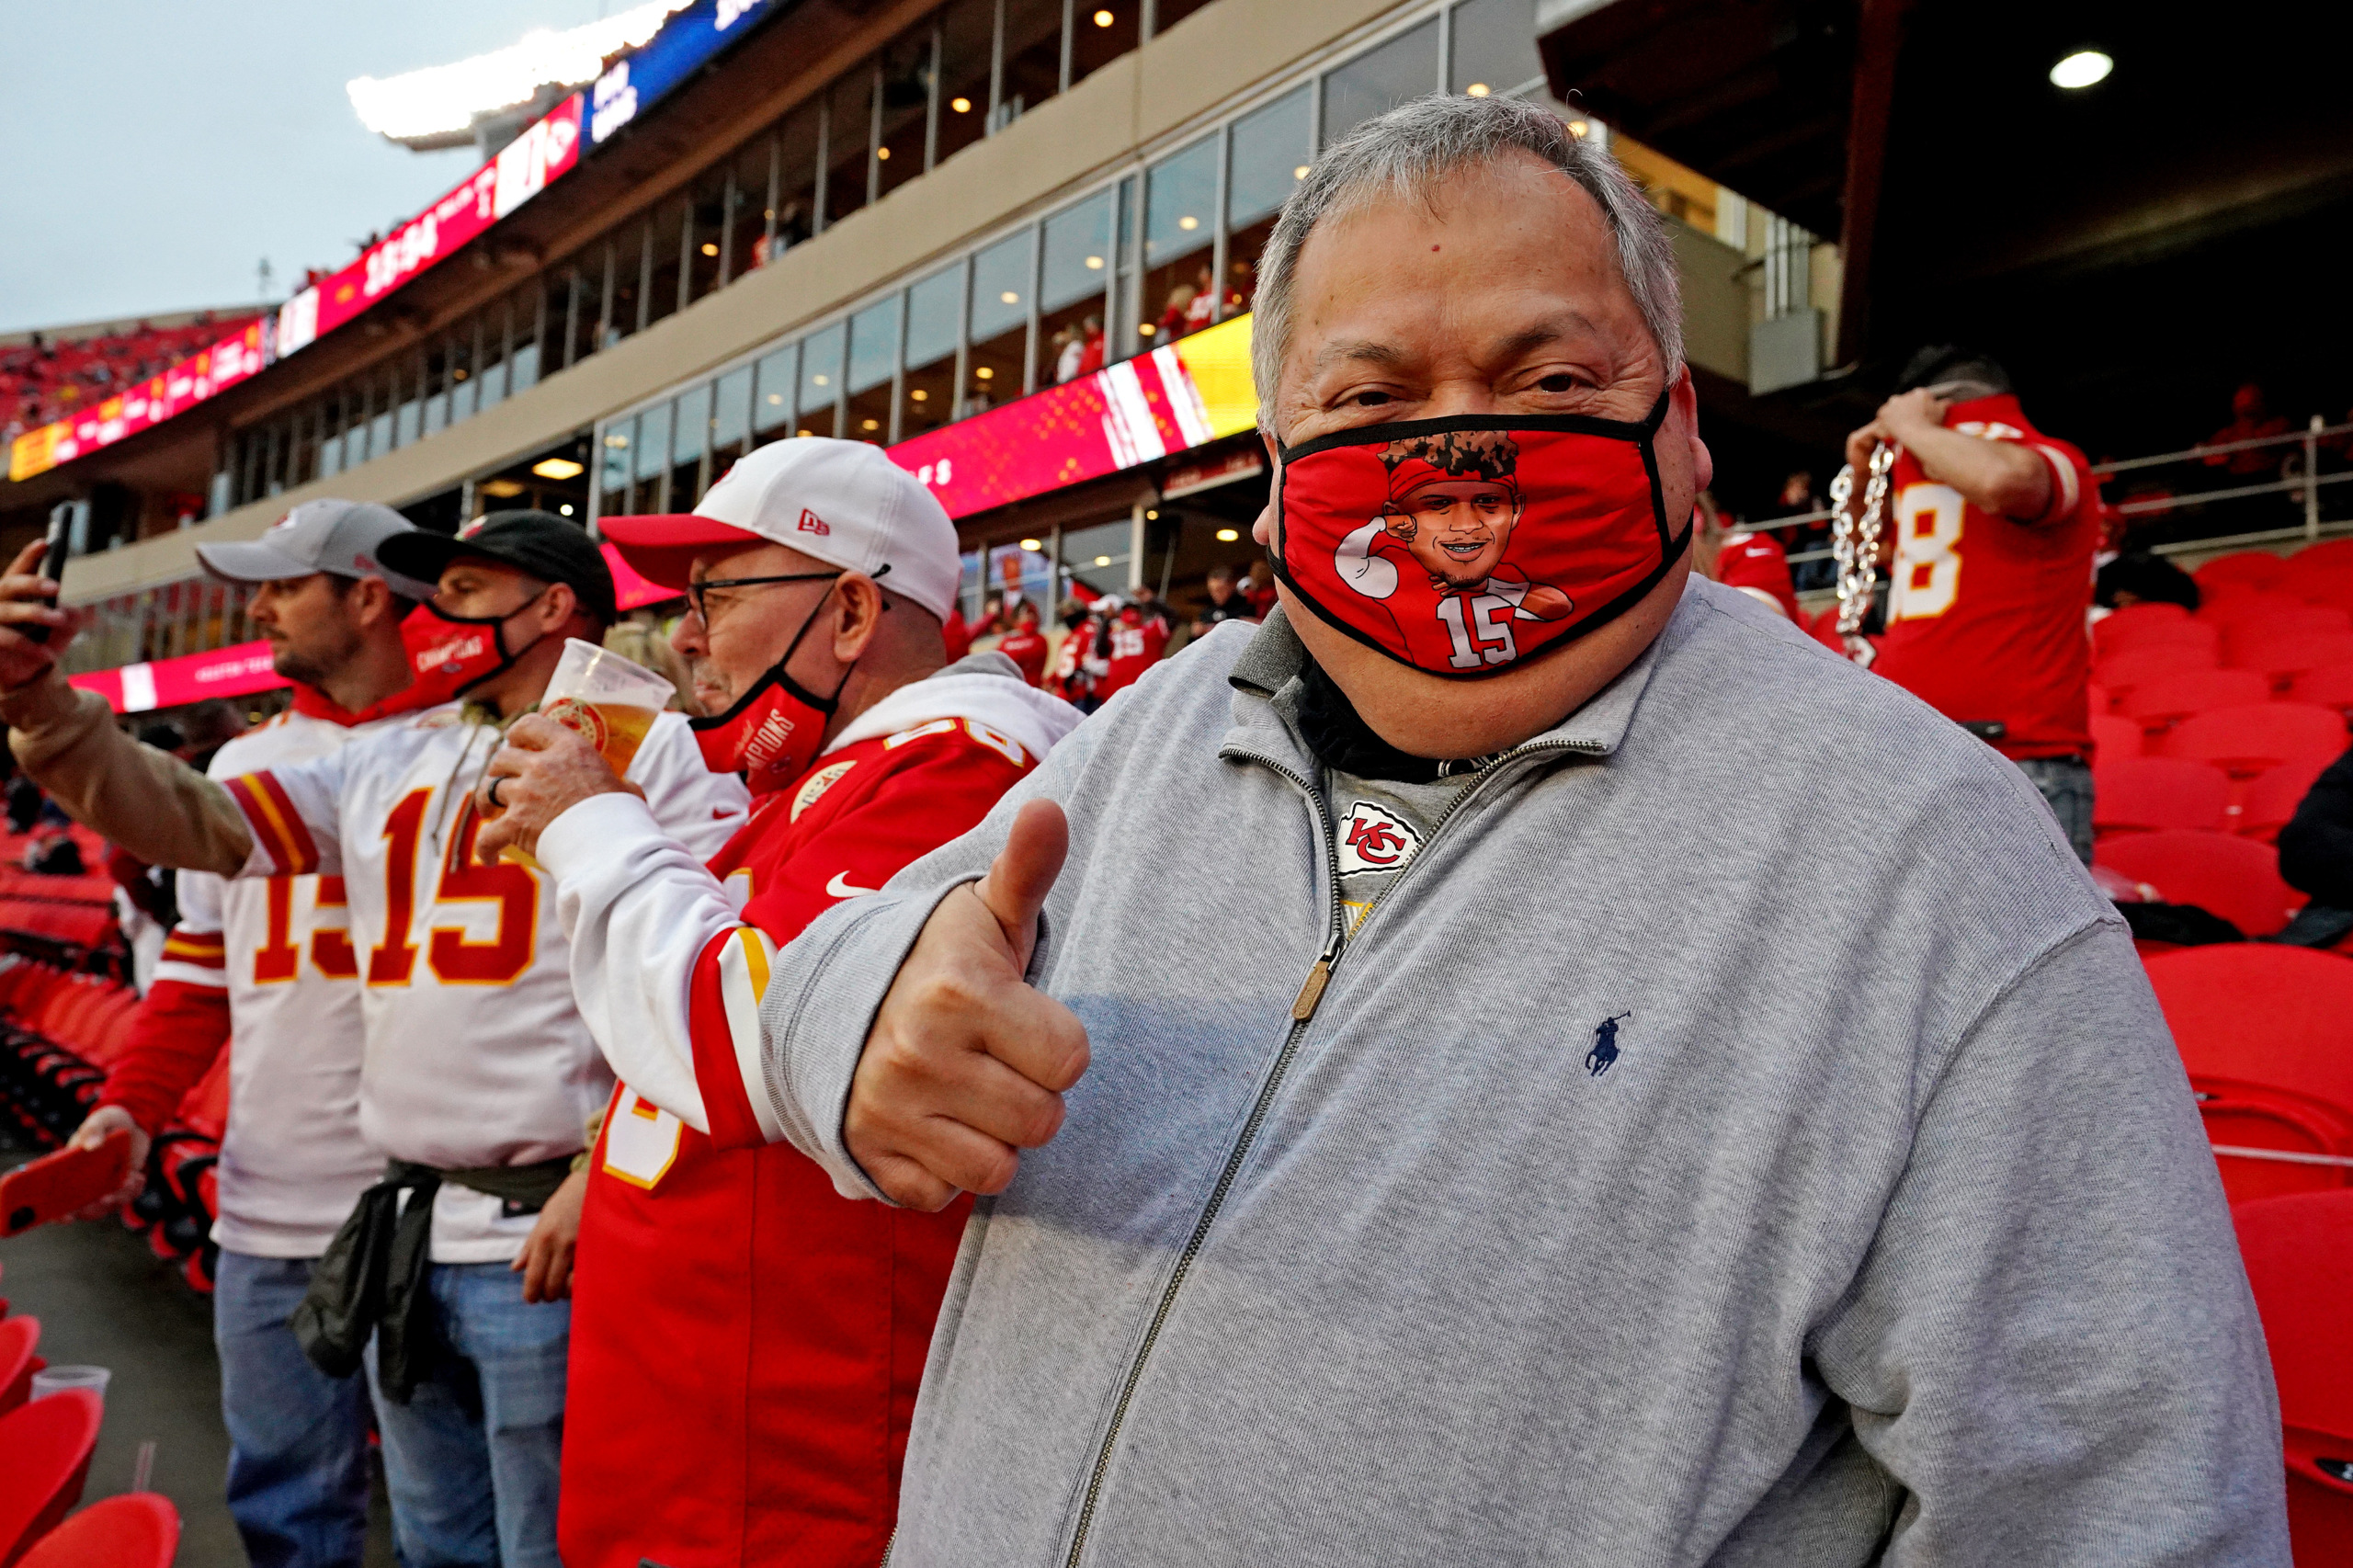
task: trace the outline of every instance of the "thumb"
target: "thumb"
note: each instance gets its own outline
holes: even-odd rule
[[[1037,918],[1063,864],[1068,847],[1068,823],[1061,807],[1055,802],[1038,799],[1024,805],[1017,815],[1007,841],[974,891],[997,921],[1020,966],[1025,970],[1034,945]]]

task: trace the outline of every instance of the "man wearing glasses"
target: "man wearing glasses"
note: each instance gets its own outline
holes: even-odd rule
[[[881,889],[902,867],[971,828],[1079,720],[1075,709],[1029,686],[1011,659],[991,653],[947,664],[942,625],[955,608],[961,569],[953,524],[923,484],[867,443],[810,438],[772,443],[740,460],[689,515],[606,518],[601,529],[639,574],[690,596],[675,639],[707,718],[693,722],[708,767],[745,774],[755,796],[750,823],[710,862],[620,784],[578,735],[541,718],[521,720],[487,773],[506,812],[483,833],[482,854],[511,843],[533,853],[555,880],[580,1009],[622,1081],[592,1155],[578,1257],[560,1537],[568,1568],[635,1568],[639,1562],[873,1564],[887,1548],[917,1382],[969,1203],[930,1214],[842,1199],[823,1170],[783,1142],[758,1073],[758,1005],[775,950],[823,910]]]
[[[322,1257],[292,1326],[313,1363],[336,1375],[366,1364],[377,1401],[397,1551],[407,1564],[557,1568],[556,1502],[565,1413],[570,1276],[585,1175],[572,1169],[613,1082],[573,1000],[568,949],[550,877],[525,864],[478,860],[475,785],[505,724],[536,707],[568,637],[597,638],[616,614],[610,570],[581,528],[546,512],[494,513],[460,538],[410,531],[377,546],[385,569],[438,587],[406,635],[417,674],[464,699],[433,706],[329,754],[216,782],[118,732],[104,701],[69,687],[44,647],[0,629],[0,702],[19,761],[81,820],[148,862],[237,877],[308,875],[343,879],[365,1023],[358,1110],[362,1134],[391,1159]],[[628,770],[633,796],[671,834],[710,853],[742,824],[746,795],[736,779],[705,770],[681,716],[657,718]],[[0,623],[73,625],[72,613],[44,609],[29,552],[0,582]]]

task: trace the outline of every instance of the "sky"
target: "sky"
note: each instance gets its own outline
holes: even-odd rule
[[[0,112],[0,331],[256,301],[258,263],[267,256],[277,275],[270,298],[282,301],[306,267],[339,267],[357,255],[356,242],[411,215],[471,173],[477,161],[472,148],[418,154],[362,128],[344,90],[347,80],[441,64],[512,42],[534,28],[569,28],[621,7],[628,0],[404,0],[391,4],[261,0],[0,0],[6,74]]]

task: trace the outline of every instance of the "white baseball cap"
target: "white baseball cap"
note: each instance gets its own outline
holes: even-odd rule
[[[657,585],[684,593],[694,557],[718,549],[771,541],[835,566],[876,577],[887,593],[901,596],[946,620],[955,604],[962,576],[955,525],[925,484],[871,444],[823,437],[797,437],[772,442],[737,460],[689,514],[602,517],[597,528],[634,571]]]
[[[434,597],[434,585],[381,565],[378,555],[387,540],[416,530],[401,514],[381,505],[320,498],[296,506],[255,541],[199,545],[195,551],[201,565],[210,574],[226,581],[251,584],[291,579],[324,572],[348,577],[379,576],[401,597],[421,600]]]

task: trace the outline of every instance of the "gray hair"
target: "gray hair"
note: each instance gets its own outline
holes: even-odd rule
[[[1509,97],[1433,95],[1407,102],[1359,126],[1319,157],[1284,204],[1260,261],[1252,348],[1254,378],[1264,420],[1274,403],[1279,369],[1290,343],[1297,258],[1318,222],[1350,212],[1383,196],[1427,196],[1446,176],[1518,150],[1529,153],[1574,180],[1599,206],[1615,241],[1620,272],[1673,377],[1683,362],[1679,278],[1665,222],[1608,151],[1572,132],[1557,116],[1540,106]]]

